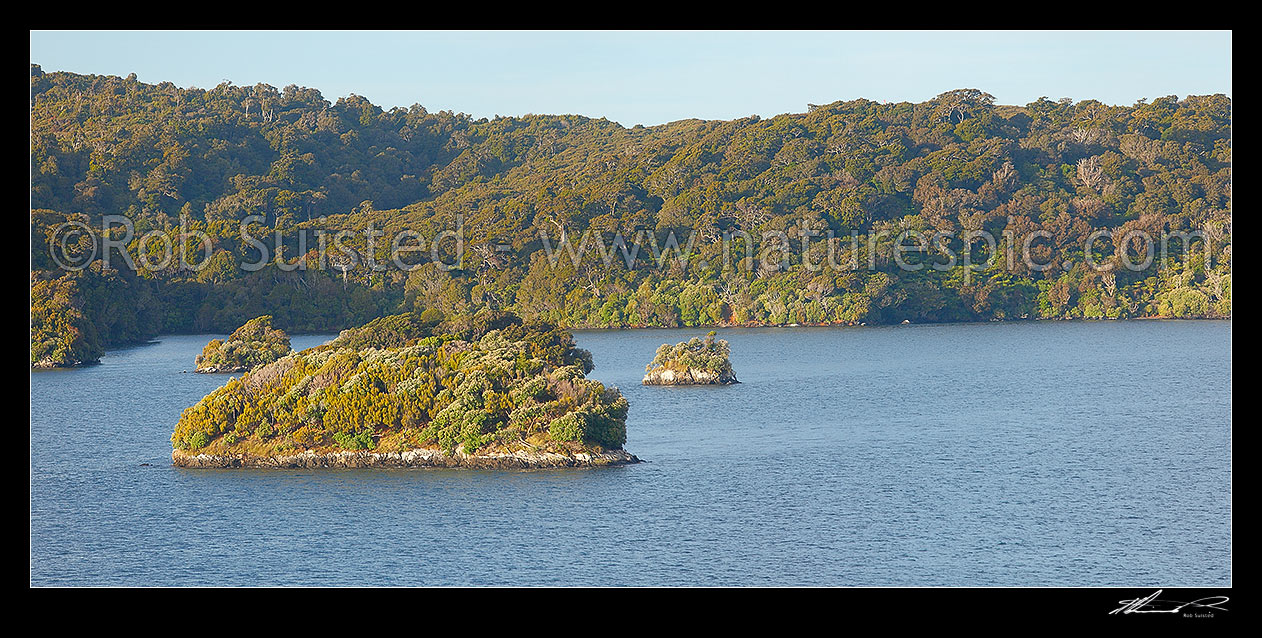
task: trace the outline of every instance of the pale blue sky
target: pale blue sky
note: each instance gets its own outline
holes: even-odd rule
[[[652,125],[685,118],[722,119],[806,111],[806,104],[861,98],[882,101],[922,101],[953,88],[977,88],[993,94],[1003,104],[1026,104],[1040,97],[1086,99],[1129,105],[1142,98],[1231,92],[1231,32],[869,32],[332,32],[67,32],[35,31],[31,33],[31,60],[46,69],[123,76],[135,72],[141,81],[211,88],[227,78],[236,84],[300,85],[319,89],[329,101],[355,92],[386,108],[420,103],[432,111],[448,109],[476,116],[574,113],[614,120],[626,125]]]

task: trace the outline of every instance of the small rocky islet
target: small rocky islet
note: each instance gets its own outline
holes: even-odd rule
[[[199,355],[195,356],[195,372],[205,374],[230,373],[242,373],[273,362],[293,352],[288,334],[274,327],[272,315],[265,315],[250,320],[234,331],[226,340],[212,339]]]
[[[642,385],[727,385],[739,383],[730,363],[730,345],[726,340],[716,339],[716,332],[712,331],[704,339],[696,337],[674,345],[664,344],[657,349],[654,359],[646,367],[646,373],[642,381]]]
[[[289,353],[233,379],[184,411],[171,438],[173,464],[192,468],[265,467],[434,467],[507,468],[583,467],[637,463],[639,459],[624,450],[628,403],[618,390],[585,377],[594,367],[590,353],[575,346],[571,333],[549,324],[527,324],[511,313],[495,311],[451,321],[431,311],[387,316],[343,333],[319,347]]]

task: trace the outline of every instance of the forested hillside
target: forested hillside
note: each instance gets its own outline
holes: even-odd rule
[[[32,361],[55,365],[92,360],[105,347],[169,332],[230,331],[252,317],[270,315],[285,332],[338,330],[397,312],[432,310],[450,318],[486,309],[513,311],[527,320],[577,327],[858,323],[1046,318],[1218,317],[1231,315],[1231,100],[1223,95],[1156,98],[1126,107],[1062,99],[1005,107],[980,90],[960,89],[919,104],[855,100],[808,106],[806,113],[725,121],[685,120],[648,128],[573,115],[534,115],[481,119],[414,106],[384,110],[355,95],[331,102],[312,88],[221,85],[206,90],[123,78],[45,72],[31,65]],[[386,264],[390,239],[406,229],[431,241],[402,268],[373,269],[367,257]],[[1121,259],[1143,263],[1145,248],[1133,230],[1153,237],[1196,232],[1191,248],[1177,240],[1142,268],[1123,268]],[[947,237],[932,250],[903,255],[919,269],[901,265],[895,244],[909,231]],[[637,262],[600,257],[619,237],[644,246]],[[354,230],[342,253],[321,259],[316,238]],[[674,234],[690,258],[653,260]],[[123,242],[135,268],[116,250],[105,265],[106,240]],[[960,238],[983,231],[998,239],[994,248]],[[120,224],[100,230],[113,214],[135,223],[131,238]],[[280,257],[258,269],[241,267],[259,261],[259,246]],[[160,259],[162,251],[184,249],[190,265]],[[986,258],[1025,250],[1038,268],[1019,258]],[[591,249],[574,261],[562,243]],[[90,233],[67,234],[66,221],[78,221]],[[371,248],[364,235],[370,228],[386,236]],[[444,230],[462,238],[431,247]],[[88,268],[66,270],[67,253]]]

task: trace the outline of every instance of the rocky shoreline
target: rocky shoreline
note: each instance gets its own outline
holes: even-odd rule
[[[36,370],[44,370],[69,369],[86,367],[100,364],[99,360],[60,362],[47,358],[31,364],[31,369]]]
[[[228,366],[221,368],[213,366],[208,366],[210,367],[198,368],[193,371],[198,374],[218,374],[239,373],[243,373],[249,370],[249,368],[242,366]]]
[[[418,467],[494,469],[536,469],[627,465],[642,462],[639,458],[623,450],[614,450],[601,453],[586,453],[564,454],[548,452],[524,451],[467,455],[458,451],[450,455],[441,450],[427,449],[414,449],[402,452],[346,451],[320,453],[309,450],[294,455],[262,457],[240,454],[199,454],[178,450],[172,451],[172,462],[176,467],[209,469],[218,468],[410,468]]]
[[[713,372],[706,370],[691,368],[681,372],[663,367],[657,367],[646,374],[642,381],[642,385],[726,385],[739,383],[734,373],[729,369],[721,373]]]

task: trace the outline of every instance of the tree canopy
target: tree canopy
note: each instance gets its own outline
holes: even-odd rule
[[[340,329],[394,313],[434,311],[449,319],[495,309],[571,327],[858,323],[1043,318],[1210,317],[1230,314],[1231,100],[1223,95],[1157,97],[1128,106],[1043,98],[1023,106],[1000,105],[979,89],[952,90],[924,103],[883,103],[863,99],[810,106],[805,113],[722,121],[683,120],[649,128],[572,115],[479,118],[421,107],[383,109],[354,94],[330,103],[315,88],[221,85],[208,89],[141,83],[132,78],[45,72],[31,65],[32,353],[84,352],[165,332],[222,331],[266,313],[288,332]],[[995,254],[1026,249],[1045,270],[999,258],[987,267],[901,268],[891,256],[906,231],[949,234],[955,256],[975,251],[959,237],[983,231],[998,239]],[[385,246],[369,247],[361,238],[370,227],[392,236],[409,229],[429,238],[459,227],[465,250],[455,255],[453,241],[417,254],[416,270],[371,268],[387,261]],[[1188,235],[1142,270],[1088,268],[1085,257],[1116,266],[1127,256],[1141,261],[1144,247],[1125,237],[1132,232]],[[319,263],[315,234],[355,230],[350,263]],[[106,267],[104,243],[126,237],[121,227],[100,230],[108,215],[125,215],[136,228]],[[95,257],[86,270],[67,272],[48,256],[64,247]],[[602,258],[601,249],[615,254],[619,238],[649,247],[636,263]],[[161,248],[187,249],[197,270],[153,262]],[[260,249],[242,237],[243,222],[276,259],[251,271]],[[91,229],[67,245],[56,229],[75,220]],[[1218,250],[1208,261],[1195,246],[1209,238]],[[581,244],[593,249],[573,260],[564,248]],[[690,259],[671,259],[671,235]],[[859,267],[815,268],[831,258]],[[125,269],[121,251],[140,265]]]

